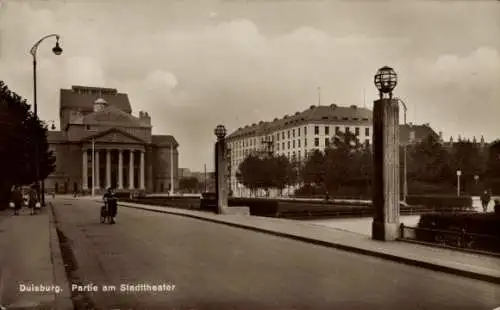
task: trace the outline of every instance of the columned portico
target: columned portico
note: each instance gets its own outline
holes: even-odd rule
[[[145,178],[146,174],[145,150],[140,147],[128,148],[118,148],[109,147],[104,148],[96,145],[94,161],[94,171],[90,170],[88,165],[92,165],[91,156],[89,156],[89,149],[85,147],[82,151],[82,189],[89,190],[92,188],[92,173],[95,173],[95,190],[101,189],[104,181],[106,188],[115,186],[119,189],[129,190],[138,189],[146,189],[146,182]],[[125,171],[125,176],[128,176],[128,184],[124,184],[124,171],[126,168],[124,162],[128,156],[128,171]],[[100,168],[102,167],[105,174],[105,179],[100,180]],[[105,156],[99,156],[104,152]],[[135,154],[139,155],[138,159]],[[136,176],[138,177],[136,181]]]
[[[88,162],[87,153],[87,149],[83,149],[82,152],[82,189],[84,190],[88,190],[88,168],[87,164]]]
[[[140,189],[145,189],[145,153],[146,152],[142,151],[140,153]]]
[[[129,153],[129,189],[134,189],[134,152],[132,149]]]
[[[100,171],[99,160],[100,162],[99,150],[95,150],[95,171],[95,185],[96,189],[100,189]]]
[[[111,151],[110,149],[106,149],[106,188],[112,187],[111,186]]]
[[[123,150],[119,149],[118,152],[118,173],[118,189],[123,189]]]

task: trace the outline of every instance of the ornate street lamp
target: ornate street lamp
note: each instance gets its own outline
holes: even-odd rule
[[[379,91],[380,98],[382,99],[384,94],[388,94],[390,99],[392,96],[392,92],[397,84],[397,74],[391,67],[385,66],[378,70],[374,77],[374,82],[376,87]]]
[[[377,71],[374,77],[374,83],[379,92],[380,98],[374,102],[373,115],[373,189],[372,196],[374,211],[374,216],[372,226],[372,238],[376,240],[387,241],[392,241],[397,239],[399,235],[400,187],[399,168],[399,99],[393,99],[393,91],[397,84],[397,74],[392,68],[385,66]]]
[[[215,127],[214,133],[217,137],[217,141],[215,144],[215,163],[216,185],[216,196],[218,213],[221,214],[225,211],[223,210],[228,207],[227,170],[227,158],[225,137],[227,133],[225,126],[220,124]]]
[[[51,34],[46,36],[45,36],[38,40],[31,48],[30,53],[33,57],[33,82],[34,96],[33,100],[34,104],[34,114],[37,118],[37,87],[36,68],[37,64],[36,55],[39,45],[46,39],[52,37],[56,37],[56,45],[51,49],[55,55],[61,55],[63,51],[59,44],[59,40],[60,36],[57,34]],[[40,176],[39,169],[40,171],[38,154],[39,152],[37,144],[35,147],[35,161],[36,172],[37,188],[40,188]],[[42,181],[41,191],[42,191],[40,198],[40,191],[38,190],[38,195],[39,201],[41,197],[41,204],[45,207],[45,197],[44,182]]]
[[[217,125],[214,131],[214,133],[216,136],[218,140],[220,140],[224,139],[227,133],[227,131],[224,125]]]

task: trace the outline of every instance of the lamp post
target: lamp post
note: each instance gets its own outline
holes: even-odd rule
[[[459,170],[458,169],[456,173],[457,177],[457,197],[461,196],[460,195],[460,181],[461,171]]]
[[[373,117],[373,166],[374,168],[373,179],[374,188],[373,193],[373,199],[374,215],[372,227],[372,238],[376,240],[387,241],[397,240],[399,233],[400,180],[399,159],[399,100],[393,98],[393,91],[397,84],[397,73],[391,68],[386,66],[379,69],[374,77],[374,83],[378,90],[380,98],[374,102]]]
[[[216,185],[216,192],[218,213],[221,214],[223,213],[228,204],[228,195],[226,177],[226,156],[225,137],[227,133],[225,126],[221,125],[217,125],[213,133],[217,136],[217,141],[215,144],[215,163]]]
[[[39,39],[31,48],[30,53],[33,58],[33,92],[34,96],[33,100],[34,106],[34,114],[36,119],[38,115],[37,104],[37,83],[36,68],[37,64],[36,55],[39,45],[46,39],[52,37],[56,37],[56,45],[51,49],[55,55],[61,55],[63,50],[59,45],[59,39],[61,37],[57,34],[50,34]],[[44,207],[45,205],[44,183],[42,180],[42,192],[40,195],[40,179],[39,154],[38,143],[35,143],[35,161],[36,173],[37,193],[38,199]]]
[[[407,143],[404,143],[403,148],[403,166],[404,164],[403,171],[403,201],[406,203],[408,193],[407,178]],[[406,127],[407,123],[407,117],[406,119],[407,111],[407,106],[405,102],[400,98],[398,98],[398,101],[402,104],[404,112],[404,124]]]

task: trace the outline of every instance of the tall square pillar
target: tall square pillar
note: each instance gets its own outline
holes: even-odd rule
[[[389,241],[396,240],[399,236],[400,183],[399,174],[399,106],[398,100],[394,99],[380,99],[374,102],[373,119],[373,162],[374,166],[373,185],[373,197],[374,217],[372,227],[372,238],[376,240]]]

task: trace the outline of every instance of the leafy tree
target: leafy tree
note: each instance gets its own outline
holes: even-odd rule
[[[437,138],[431,135],[422,141],[408,149],[408,178],[420,181],[435,183],[439,183],[445,180],[452,180],[453,172],[449,162],[450,157],[448,153],[439,142]]]
[[[492,142],[488,149],[485,171],[486,176],[491,179],[495,179],[500,178],[500,140],[495,140],[497,141]]]
[[[260,181],[261,177],[259,171],[263,167],[258,156],[251,154],[244,159],[240,164],[237,171],[236,175],[238,182],[242,184],[253,192],[254,192],[261,186]]]
[[[314,151],[310,153],[307,160],[305,164],[301,169],[300,174],[302,181],[306,184],[322,187],[324,187],[325,183],[326,174],[325,157],[324,153],[318,150],[314,150]]]
[[[55,158],[49,147],[47,140],[47,129],[38,118],[30,112],[30,107],[25,100],[15,93],[10,91],[4,83],[0,80],[0,133],[0,144],[2,147],[0,150],[0,170],[2,174],[0,178],[0,201],[0,207],[5,204],[8,200],[10,188],[14,185],[25,185],[30,184],[36,181],[36,162],[39,162],[39,173],[40,179],[44,179],[55,170]],[[38,152],[35,151],[38,145]]]

